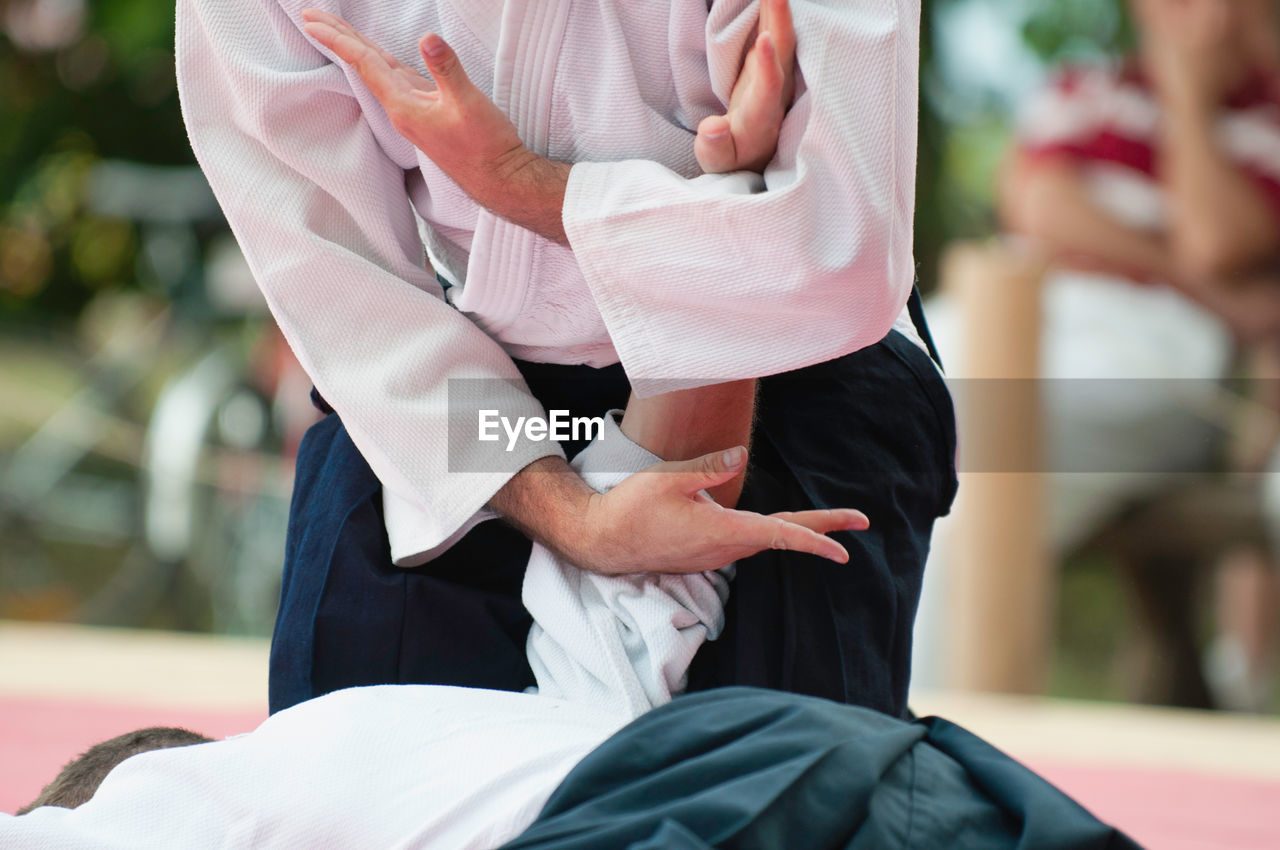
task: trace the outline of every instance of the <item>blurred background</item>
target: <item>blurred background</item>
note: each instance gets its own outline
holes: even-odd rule
[[[187,145],[175,89],[172,4],[161,0],[0,0],[0,618],[267,636],[275,614],[294,448],[312,418],[303,376],[275,330]],[[1066,65],[1092,67],[1135,47],[1135,25],[1123,0],[924,0],[916,245],[921,289],[930,297],[963,422],[962,503],[940,539],[922,617],[917,666],[923,684],[1275,712],[1275,605],[1265,495],[1274,417],[1247,362],[1258,341],[1225,332],[1231,362],[1210,374],[1114,375],[1145,381],[1192,380],[1210,400],[1195,399],[1195,457],[1166,469],[1138,469],[1095,500],[1090,516],[1064,532],[1053,511],[1072,496],[1057,485],[1062,473],[1093,479],[1118,474],[1107,459],[1064,462],[1055,447],[1046,382],[1088,386],[1095,375],[1055,377],[1037,372],[1037,350],[1051,332],[1041,298],[1054,254],[1003,237],[1000,210],[1019,119]],[[1147,425],[1164,417],[1154,402],[1115,439],[1147,441]],[[1002,422],[1015,424],[1012,434],[980,435]],[[973,295],[973,281],[995,281],[985,295]]]
[[[0,9],[0,305],[0,617],[267,635],[273,619],[291,476],[291,451],[309,421],[308,384],[272,326],[264,304],[188,147],[178,105],[174,72],[172,3],[150,0],[89,4],[80,0],[2,0]]]

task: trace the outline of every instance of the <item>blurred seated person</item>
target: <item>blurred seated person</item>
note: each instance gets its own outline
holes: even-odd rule
[[[1129,8],[1140,38],[1136,52],[1103,65],[1062,67],[1023,113],[999,195],[1000,212],[1008,229],[1031,239],[1049,254],[1053,264],[1043,283],[1041,358],[1051,510],[1051,546],[1060,554],[1090,540],[1123,510],[1190,480],[1180,476],[1222,467],[1225,431],[1210,415],[1239,345],[1272,340],[1280,329],[1280,82],[1275,4],[1270,0],[1131,0]],[[954,307],[943,294],[930,305],[930,321],[945,362],[955,354],[960,333]],[[1197,674],[1148,698],[1202,706],[1209,698]],[[1190,612],[1152,609],[1146,623],[1188,632]],[[1169,551],[1129,550],[1133,561],[1169,563]],[[1140,586],[1169,580],[1143,563],[1132,576]],[[1263,547],[1260,521],[1239,532],[1241,543]],[[1252,584],[1270,568],[1254,559]],[[1262,504],[1254,493],[1247,511],[1258,515]],[[1188,593],[1166,605],[1189,607]],[[1261,675],[1258,653],[1248,664]]]

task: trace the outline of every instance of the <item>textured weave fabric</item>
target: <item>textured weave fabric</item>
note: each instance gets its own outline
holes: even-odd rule
[[[446,850],[495,847],[597,850],[616,848],[942,848],[1132,850],[1137,846],[1009,757],[951,723],[934,718],[909,724],[867,710],[774,691],[732,688],[680,698],[618,730],[615,716],[543,697],[431,686],[391,686],[341,691],[274,716],[253,733],[221,742],[146,753],[127,760],[108,776],[94,799],[75,810],[45,807],[18,818],[0,813],[0,848],[7,850],[207,850],[310,850],[407,847]]]
[[[278,850],[416,847],[450,850],[495,847],[526,828],[565,773],[623,723],[611,714],[538,696],[439,686],[382,686],[344,690],[303,703],[268,719],[254,732],[219,742],[144,753],[127,760],[110,773],[92,799],[77,809],[42,807],[20,818],[0,814],[0,849],[9,850],[207,850],[211,848]]]
[[[412,533],[391,535],[396,560],[410,558],[448,541],[522,464],[558,451],[553,443],[521,441],[493,472],[451,472],[450,468],[496,468],[483,454],[496,444],[449,445],[447,420],[495,407],[511,417],[541,415],[508,358],[600,366],[621,360],[640,393],[781,372],[833,358],[881,340],[903,311],[914,273],[910,252],[914,170],[919,8],[917,0],[793,0],[800,77],[797,100],[785,122],[777,156],[764,175],[697,176],[692,131],[704,116],[723,110],[758,10],[746,0],[678,0],[669,4],[568,0],[534,3],[459,0],[411,4],[376,4],[361,0],[180,0],[177,43],[179,87],[192,143],[287,340],[384,485],[389,508]],[[531,149],[573,163],[564,215],[572,252],[484,212],[399,135],[352,71],[334,62],[301,32],[299,13],[309,4],[339,13],[407,64],[422,70],[415,40],[430,30],[452,43],[469,75],[508,114]],[[495,378],[483,390],[449,404],[448,382],[456,378]],[[448,300],[427,267],[415,212],[426,222],[426,245],[438,273],[453,283]]]

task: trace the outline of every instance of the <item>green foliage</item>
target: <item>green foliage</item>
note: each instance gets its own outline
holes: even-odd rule
[[[0,317],[75,315],[93,293],[105,288],[134,286],[137,234],[134,223],[97,215],[85,202],[85,188],[94,164],[103,159],[121,159],[156,164],[178,164],[192,161],[177,103],[173,56],[173,4],[164,0],[112,0],[108,3],[86,3],[83,23],[59,48],[43,49],[22,42],[3,22],[36,0],[0,0],[0,125]]]
[[[929,292],[936,284],[937,261],[945,245],[955,239],[984,237],[996,232],[995,194],[1000,165],[1010,141],[1012,116],[997,104],[974,107],[968,114],[956,115],[942,109],[938,99],[946,94],[948,81],[940,76],[932,46],[935,19],[939,10],[974,3],[997,5],[1007,17],[1009,27],[1044,66],[1120,53],[1133,47],[1135,39],[1125,0],[1031,0],[1025,4],[1010,0],[926,0],[923,12],[921,68],[922,89],[917,183],[916,254],[922,288]]]
[[[85,4],[86,18],[81,33],[60,49],[43,52],[23,50],[0,28],[0,166],[0,314],[74,314],[97,289],[135,285],[134,266],[138,236],[131,223],[99,219],[83,203],[84,180],[95,162],[108,157],[162,165],[191,162],[176,98],[172,50],[173,6],[166,0],[115,0]],[[925,90],[921,100],[917,211],[917,257],[926,290],[933,284],[937,255],[948,240],[989,234],[995,227],[993,185],[1008,135],[1006,114],[983,109],[970,116],[944,116]],[[999,5],[1027,46],[1047,63],[1121,49],[1133,42],[1123,0],[1010,0]],[[932,46],[934,12],[948,6],[957,7],[976,0],[924,0],[921,75],[945,88],[947,81],[937,79]],[[1,11],[36,0],[0,0]]]
[[[1067,3],[1060,0],[1036,0],[1021,27],[1023,41],[1046,62],[1055,63],[1065,59],[1083,56],[1111,55],[1133,47],[1134,35],[1125,0],[1073,0]]]

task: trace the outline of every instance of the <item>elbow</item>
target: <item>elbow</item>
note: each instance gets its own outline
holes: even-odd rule
[[[836,357],[872,345],[884,339],[894,327],[910,296],[915,280],[915,262],[910,247],[887,241],[879,244],[861,244],[845,257],[845,262],[811,278],[808,282],[812,314],[833,321],[832,343],[838,340]]]
[[[885,339],[894,328],[908,301],[914,282],[914,274],[895,264],[886,264],[873,273],[864,269],[844,277],[822,295],[814,304],[814,316],[820,317],[813,330],[825,325],[830,329],[828,359],[845,355],[875,344]]]
[[[1002,170],[997,187],[997,214],[1002,225],[1009,231],[1033,238],[1049,237],[1057,227],[1057,214],[1066,197],[1076,192],[1079,179],[1074,167],[1069,161],[1057,159],[1033,163],[1024,156],[1014,155]]]
[[[915,283],[915,260],[910,244],[895,244],[891,242],[879,250],[870,251],[858,257],[845,272],[844,288],[852,284],[858,310],[854,310],[850,331],[856,350],[877,343],[887,337],[906,307]]]
[[[1050,255],[1058,250],[1080,251],[1078,233],[1099,215],[1077,165],[1071,159],[1064,157],[1043,158],[1033,162],[1025,157],[1020,157],[1016,166],[1006,170],[998,196],[999,217],[1007,231],[1025,237]]]
[[[1061,184],[1050,180],[1029,181],[1022,197],[1005,199],[999,209],[1000,220],[1007,232],[1019,235],[1043,245],[1052,246],[1059,239],[1064,228],[1063,214],[1064,192],[1060,192]]]

